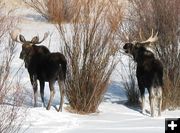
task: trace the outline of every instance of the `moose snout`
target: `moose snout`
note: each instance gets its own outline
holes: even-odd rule
[[[127,53],[131,53],[132,52],[133,44],[131,43],[126,43],[123,47],[123,48],[126,54]]]
[[[128,53],[128,47],[126,43],[123,47],[124,52],[127,53]]]

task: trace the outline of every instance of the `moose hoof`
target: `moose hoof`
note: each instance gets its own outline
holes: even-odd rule
[[[46,110],[50,110],[50,107],[46,107]]]
[[[55,108],[57,112],[62,112],[62,109],[59,109]]]

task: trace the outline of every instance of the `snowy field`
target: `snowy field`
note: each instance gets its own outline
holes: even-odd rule
[[[39,96],[38,103],[39,107],[33,108],[33,98],[32,89],[29,80],[28,74],[23,65],[22,69],[23,75],[21,80],[24,84],[27,90],[24,90],[26,97],[25,105],[21,109],[27,109],[27,116],[23,123],[23,126],[20,133],[26,132],[24,133],[78,133],[134,133],[132,132],[140,133],[165,133],[165,118],[171,118],[180,117],[180,110],[172,111],[166,111],[162,112],[162,116],[160,117],[151,118],[149,114],[144,115],[140,113],[139,108],[134,108],[124,105],[124,102],[126,99],[125,93],[122,86],[120,77],[116,70],[113,74],[111,80],[112,81],[106,94],[104,100],[100,105],[99,110],[97,113],[87,115],[83,115],[75,114],[68,112],[65,108],[67,105],[67,101],[65,102],[63,112],[56,112],[53,106],[48,112],[45,108],[41,107],[41,101]],[[51,51],[59,51],[59,45],[55,45],[60,43],[58,38],[58,34],[55,27],[44,20],[37,14],[33,12],[29,9],[18,9],[15,15],[21,18],[20,22],[17,26],[17,28],[21,29],[21,34],[23,34],[27,40],[30,40],[33,36],[38,35],[42,38],[45,32],[50,32],[51,40],[49,36],[42,44],[50,48]],[[15,66],[14,69],[18,69],[23,63],[18,57],[21,49],[21,45],[17,45],[17,55],[13,64]],[[52,105],[59,105],[59,94],[58,89],[56,83],[56,94]],[[46,103],[49,97],[49,89],[46,83],[45,93]],[[121,65],[119,64],[116,69],[121,69]]]
[[[69,113],[65,111],[64,109],[62,113],[55,112],[57,111],[53,109],[49,111],[47,111],[43,108],[33,108],[29,109],[28,115],[24,124],[23,128],[28,130],[25,131],[28,133],[39,133],[37,132],[46,133],[78,133],[76,132],[82,133],[86,132],[87,133],[123,133],[131,133],[135,132],[142,133],[164,133],[165,131],[165,118],[179,117],[179,115],[180,111],[164,112],[163,111],[162,117],[154,118],[148,117],[150,116],[143,115],[138,111],[135,109],[131,109],[127,107],[122,104],[112,103],[108,103],[104,102],[100,105],[99,112],[100,113],[96,113],[88,115],[81,115]]]

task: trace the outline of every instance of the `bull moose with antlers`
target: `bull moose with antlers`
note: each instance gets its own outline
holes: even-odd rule
[[[58,111],[62,111],[62,108],[64,96],[64,83],[66,76],[66,70],[67,62],[64,55],[58,52],[54,53],[51,53],[47,47],[41,45],[41,46],[35,45],[41,43],[48,37],[48,33],[44,33],[44,38],[40,42],[38,36],[33,37],[31,41],[26,41],[26,40],[23,35],[19,35],[19,41],[17,35],[11,34],[12,39],[22,44],[22,50],[20,54],[20,59],[24,60],[25,64],[25,66],[27,69],[29,73],[31,83],[33,87],[34,95],[34,106],[37,106],[37,80],[39,80],[40,84],[40,90],[42,102],[45,107],[44,96],[44,90],[45,82],[49,82],[50,94],[50,98],[47,106],[46,109],[49,110],[55,93],[54,86],[55,81],[58,81],[61,96],[59,109],[56,110]]]
[[[140,92],[141,96],[142,104],[142,113],[145,113],[144,103],[145,99],[145,88],[147,88],[149,95],[150,106],[151,112],[151,116],[154,117],[155,115],[155,103],[158,103],[158,113],[159,117],[161,115],[162,97],[163,76],[163,66],[160,60],[156,59],[154,53],[150,50],[148,49],[151,44],[158,40],[157,33],[155,34],[157,35],[153,36],[153,31],[152,29],[152,34],[148,40],[140,42],[126,43],[123,47],[124,51],[129,54],[132,55],[135,61],[136,63],[137,61],[137,66],[136,75]]]

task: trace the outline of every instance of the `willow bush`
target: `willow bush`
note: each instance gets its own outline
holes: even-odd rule
[[[89,113],[96,112],[101,101],[107,89],[110,77],[117,63],[116,53],[119,49],[115,38],[116,38],[117,29],[121,23],[122,17],[121,7],[114,4],[110,2],[97,0],[79,0],[77,4],[75,16],[73,19],[71,24],[67,24],[59,23],[57,27],[60,34],[60,38],[62,39],[62,44],[64,44],[64,53],[68,60],[68,74],[66,82],[66,93],[71,109],[79,113]]]

